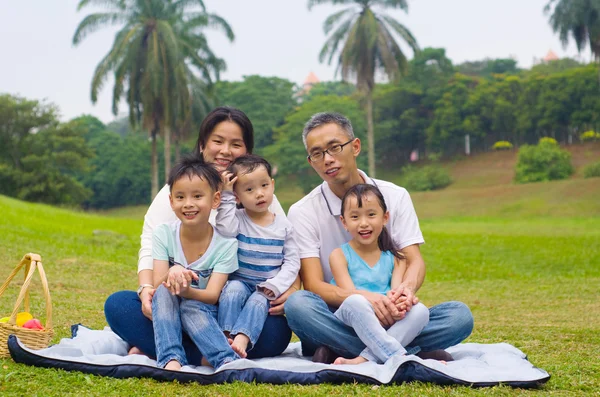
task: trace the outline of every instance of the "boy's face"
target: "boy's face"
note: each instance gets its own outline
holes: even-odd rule
[[[274,188],[274,180],[269,176],[265,166],[260,166],[250,173],[240,174],[235,184],[235,192],[238,199],[247,211],[258,213],[267,211],[273,200]]]
[[[192,178],[185,176],[175,181],[171,189],[170,200],[171,206],[177,218],[181,220],[183,224],[193,226],[208,224],[208,220],[212,209],[216,209],[220,202],[220,192],[213,191],[207,181],[195,175]]]

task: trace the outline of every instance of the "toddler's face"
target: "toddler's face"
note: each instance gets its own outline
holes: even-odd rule
[[[235,185],[235,192],[238,199],[247,211],[259,213],[267,211],[273,200],[274,190],[274,180],[269,176],[265,166],[259,166],[253,172],[244,174],[240,173]]]
[[[185,176],[174,182],[171,190],[170,199],[171,207],[178,218],[186,225],[196,225],[207,224],[212,209],[217,208],[220,202],[220,192],[214,192],[206,180],[195,175],[192,177]]]

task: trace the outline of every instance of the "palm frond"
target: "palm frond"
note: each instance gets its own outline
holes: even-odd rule
[[[362,3],[362,1],[358,0],[309,0],[308,3],[308,9],[310,10],[315,6],[323,4],[330,4],[334,5],[343,4],[355,4]]]
[[[383,14],[379,14],[379,17],[382,18],[385,23],[391,27],[393,31],[399,35],[411,48],[415,52],[419,52],[419,47],[415,38],[408,28],[403,25],[393,18],[387,15]]]
[[[355,8],[351,7],[340,11],[336,13],[329,16],[325,21],[323,25],[323,30],[325,34],[329,34],[329,33],[334,26],[349,13],[351,12],[355,12]]]
[[[205,13],[206,9],[204,2],[201,0],[178,0],[172,3],[172,5],[175,12],[183,13],[188,9],[194,7],[198,7]]]
[[[370,0],[369,2],[369,6],[378,6],[386,8],[400,9],[406,11],[408,11],[408,1],[406,0]]]
[[[78,3],[77,10],[78,11],[87,6],[100,6],[104,8],[111,8],[123,10],[126,8],[126,0],[82,0]]]
[[[352,17],[340,24],[334,33],[333,32],[322,48],[319,55],[319,61],[322,62],[329,53],[328,65],[330,65],[334,56],[337,52],[338,47],[340,42],[346,37],[355,19],[355,16]]]
[[[77,45],[88,35],[103,27],[117,24],[127,22],[127,19],[125,15],[120,13],[97,13],[86,16],[79,24],[73,36],[72,41],[73,45]]]

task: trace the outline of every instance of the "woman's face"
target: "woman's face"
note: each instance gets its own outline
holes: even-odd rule
[[[205,161],[211,163],[220,171],[225,170],[234,159],[243,155],[247,154],[247,149],[243,139],[243,135],[242,130],[238,124],[230,121],[223,121],[216,125],[214,129],[207,139],[205,146],[200,148]]]

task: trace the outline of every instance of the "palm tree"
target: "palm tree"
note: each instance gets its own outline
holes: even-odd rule
[[[600,62],[600,0],[550,0],[544,9],[547,14],[551,13],[549,21],[555,33],[558,33],[563,46],[567,45],[571,35],[573,38],[580,53],[589,44],[593,56],[596,62]]]
[[[89,34],[109,25],[121,25],[110,50],[97,66],[92,79],[91,98],[94,104],[110,72],[114,73],[112,111],[116,116],[120,100],[124,96],[129,108],[129,119],[132,127],[140,124],[149,131],[152,144],[152,197],[158,192],[158,158],[156,148],[157,135],[163,134],[165,145],[165,176],[170,172],[171,133],[181,116],[190,112],[192,87],[198,87],[198,80],[209,88],[226,64],[212,52],[203,33],[206,27],[217,28],[224,32],[230,41],[235,38],[231,28],[221,17],[207,12],[202,0],[80,0],[78,10],[91,5],[102,6],[106,11],[88,15],[80,22],[73,37],[73,44],[77,45]]]
[[[341,72],[342,79],[347,81],[351,77],[356,77],[357,87],[365,96],[367,119],[367,131],[369,174],[375,177],[375,163],[372,94],[375,84],[375,75],[377,71],[383,71],[390,80],[396,80],[406,73],[408,61],[395,39],[394,34],[398,35],[411,47],[414,52],[418,52],[418,46],[414,37],[408,29],[392,17],[382,12],[375,12],[372,7],[395,8],[407,11],[408,7],[407,0],[309,0],[308,5],[309,9],[316,5],[327,3],[338,4],[352,4],[354,5],[329,16],[325,21],[323,27],[326,35],[332,32],[321,50],[319,57],[320,63],[327,59],[330,65],[341,44],[342,44],[337,61],[337,71]]]

